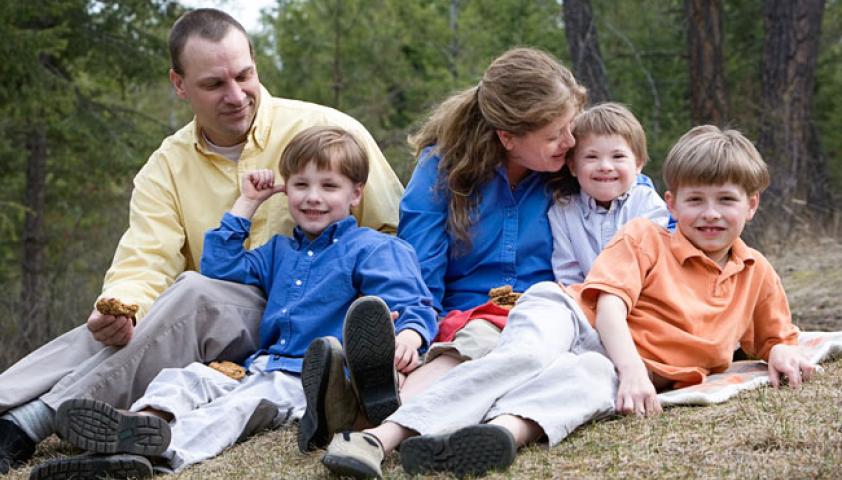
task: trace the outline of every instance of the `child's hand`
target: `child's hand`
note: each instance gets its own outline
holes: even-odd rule
[[[396,344],[394,364],[396,369],[402,373],[407,374],[419,366],[419,358],[418,349],[423,344],[423,340],[419,334],[414,330],[410,329],[406,329],[397,334],[396,339]]]
[[[804,356],[802,350],[796,345],[790,345],[778,344],[772,348],[769,355],[768,370],[771,384],[775,387],[781,386],[781,374],[787,377],[790,388],[795,388],[800,387],[802,381],[809,381],[815,372],[816,366],[808,361]]]
[[[285,186],[282,184],[275,185],[275,176],[273,171],[268,169],[261,169],[246,173],[242,182],[242,195],[247,199],[261,203],[274,194],[285,191]]]
[[[662,409],[658,400],[656,390],[645,369],[640,373],[621,375],[618,390],[616,403],[615,407],[617,411],[623,414],[634,414],[638,416],[646,416],[655,415],[661,413]]]
[[[270,170],[264,169],[249,172],[244,175],[242,182],[242,192],[235,202],[230,211],[233,215],[249,219],[251,219],[258,207],[267,199],[276,193],[285,192],[285,185],[281,184],[275,184],[275,174]]]

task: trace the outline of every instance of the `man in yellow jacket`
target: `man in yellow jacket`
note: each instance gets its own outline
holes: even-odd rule
[[[161,368],[184,366],[194,361],[239,360],[257,348],[258,327],[266,298],[258,288],[211,280],[196,274],[205,231],[215,226],[240,193],[242,173],[266,168],[276,171],[281,152],[296,133],[313,125],[339,126],[355,134],[367,151],[370,161],[370,175],[360,207],[354,212],[361,225],[384,231],[395,232],[398,205],[403,188],[370,134],[359,122],[336,110],[308,103],[272,97],[259,83],[253,48],[243,27],[229,15],[214,9],[199,9],[186,14],[172,28],[169,41],[172,66],[169,76],[176,93],[190,104],[195,119],[163,142],[134,179],[128,229],[119,242],[100,297],[140,306],[135,319],[101,314],[95,308],[88,321],[30,354],[0,375],[0,429],[0,475],[32,456],[35,444],[53,432],[54,411],[66,398],[93,397],[122,409],[131,405]],[[275,195],[256,212],[247,248],[258,247],[276,234],[290,235],[293,227],[285,196]]]

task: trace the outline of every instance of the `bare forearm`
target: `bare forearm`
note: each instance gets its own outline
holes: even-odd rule
[[[606,350],[609,356],[614,363],[621,377],[633,373],[645,372],[645,367],[637,351],[627,323],[627,317],[628,311],[623,301],[615,295],[604,293],[599,297],[597,304],[596,326]]]
[[[255,200],[246,198],[244,195],[240,195],[235,202],[230,211],[230,214],[250,220],[253,216],[262,201]]]

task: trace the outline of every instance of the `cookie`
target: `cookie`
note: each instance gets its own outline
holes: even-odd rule
[[[214,369],[235,380],[238,381],[245,377],[246,373],[243,367],[235,363],[228,361],[215,362],[208,364],[209,367]]]

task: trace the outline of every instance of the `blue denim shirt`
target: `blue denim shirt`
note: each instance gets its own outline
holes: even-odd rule
[[[482,199],[476,209],[470,235],[472,242],[469,250],[455,254],[457,240],[447,231],[448,203],[449,193],[439,188],[438,155],[427,149],[422,153],[401,201],[398,235],[415,248],[424,278],[433,296],[434,306],[443,315],[452,310],[465,310],[488,302],[488,289],[511,284],[515,291],[525,291],[531,284],[554,279],[551,263],[552,240],[547,213],[553,197],[546,187],[546,174],[535,172],[528,174],[512,191],[503,165],[497,167],[492,178],[478,189]]]
[[[396,332],[409,328],[419,333],[427,347],[437,332],[436,313],[432,307],[431,295],[424,283],[412,248],[400,239],[358,226],[354,217],[348,217],[331,225],[312,241],[297,227],[291,237],[276,235],[267,244],[247,252],[242,243],[248,236],[251,225],[250,220],[225,213],[219,227],[206,232],[200,272],[212,278],[227,280],[260,287],[267,295],[267,304],[260,324],[260,349],[246,361],[246,366],[259,355],[270,354],[267,371],[280,370],[298,373],[301,369],[302,358],[310,342],[320,336],[333,336],[341,340],[344,316],[351,303],[360,295],[375,295],[383,299],[392,311],[400,312],[395,325]]]

